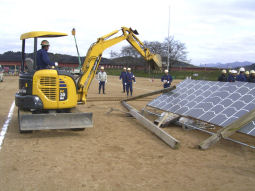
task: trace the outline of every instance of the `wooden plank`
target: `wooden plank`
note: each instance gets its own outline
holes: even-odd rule
[[[255,113],[255,109],[247,113],[241,117],[233,123],[224,128],[222,128],[214,135],[213,135],[201,143],[199,144],[199,148],[204,150],[209,148],[216,143],[222,138],[227,138],[232,135],[237,131],[249,123],[253,120],[254,120]]]
[[[162,140],[168,145],[174,149],[177,149],[179,146],[179,141],[175,139],[175,138],[168,134],[164,131],[158,127],[149,120],[143,116],[135,109],[132,106],[128,105],[125,101],[121,101],[122,105],[129,110],[129,112],[133,117],[137,119],[140,124],[141,124],[145,127],[152,132]]]
[[[159,118],[154,121],[154,125],[155,123],[158,127],[162,127],[161,128],[166,126],[180,118],[180,116],[179,115],[168,112],[163,112],[164,115],[159,117]]]
[[[132,97],[122,100],[123,101],[130,101],[135,100],[137,99],[146,97],[162,93],[166,93],[171,91],[177,88],[175,87],[177,86],[171,86],[173,87],[166,88],[159,90],[147,93]]]

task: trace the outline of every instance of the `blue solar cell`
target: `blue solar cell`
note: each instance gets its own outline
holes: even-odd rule
[[[226,82],[218,82],[198,80],[185,80],[178,84],[176,89],[169,93],[164,94],[155,99],[148,103],[148,106],[154,107],[162,110],[172,112],[184,116],[188,116],[214,124],[218,126],[225,127],[230,124],[235,122],[239,118],[251,110],[255,109],[255,83],[250,83],[236,82],[232,83]],[[254,121],[250,123],[240,130],[241,131],[255,136],[255,118]]]

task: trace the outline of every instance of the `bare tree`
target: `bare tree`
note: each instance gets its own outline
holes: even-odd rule
[[[110,57],[113,58],[119,57],[121,55],[119,53],[111,50],[110,53]]]
[[[188,62],[187,57],[187,52],[185,44],[177,40],[176,41],[172,35],[169,39],[167,38],[165,39],[163,43],[156,41],[148,42],[150,41],[145,41],[143,42],[146,48],[147,47],[150,51],[151,53],[156,54],[160,54],[162,57],[167,58],[169,53],[169,55],[170,61],[170,68],[173,64],[177,64],[181,62]],[[140,57],[140,54],[130,45],[122,47],[120,54],[118,55],[120,56],[129,56],[137,58]],[[169,47],[169,52],[168,51],[168,45]]]
[[[135,58],[139,57],[139,53],[134,49],[136,48],[134,48],[130,45],[122,47],[121,51],[120,55],[121,53],[121,56],[128,56],[135,57]]]

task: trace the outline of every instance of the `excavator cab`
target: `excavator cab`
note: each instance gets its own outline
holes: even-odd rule
[[[21,35],[20,39],[22,40],[22,51],[21,68],[19,76],[19,89],[15,96],[15,103],[18,108],[19,126],[20,132],[31,132],[32,130],[55,129],[78,129],[83,130],[84,128],[93,127],[92,117],[92,113],[83,113],[76,110],[78,100],[76,82],[71,74],[56,69],[56,68],[37,70],[36,56],[37,52],[37,44],[38,38],[60,37],[68,35],[66,33],[39,31],[26,33]],[[25,49],[26,41],[29,37],[34,39],[34,51],[31,57],[26,58]]]

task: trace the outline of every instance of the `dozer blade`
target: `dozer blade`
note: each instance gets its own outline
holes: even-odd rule
[[[92,115],[94,114],[90,113],[57,113],[37,114],[33,114],[30,112],[19,111],[19,123],[20,131],[23,132],[35,130],[56,129],[77,129],[92,128],[93,126]]]

